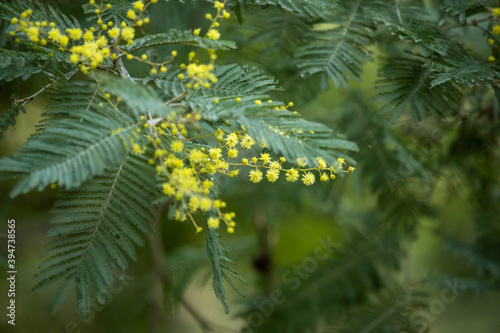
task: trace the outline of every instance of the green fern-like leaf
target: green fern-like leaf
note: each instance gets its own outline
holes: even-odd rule
[[[213,275],[213,288],[216,296],[223,305],[225,313],[229,313],[229,308],[226,302],[225,288],[223,284],[224,280],[228,283],[237,291],[231,279],[231,277],[235,278],[243,282],[245,282],[229,265],[234,263],[226,256],[226,251],[222,248],[222,243],[216,229],[212,228],[207,228],[207,244],[206,248],[207,254],[212,264]]]
[[[259,68],[275,77],[283,88],[283,91],[273,93],[274,98],[278,97],[283,100],[292,100],[299,105],[307,103],[325,89],[326,83],[325,77],[316,76],[306,77],[301,76],[294,61],[294,55],[303,43],[303,37],[305,33],[310,31],[310,22],[290,12],[286,12],[282,15],[277,15],[275,11],[271,12],[262,11],[257,15],[247,18],[244,25],[234,27],[228,32],[229,38],[235,40],[238,44],[238,51],[229,52],[232,61],[240,63],[242,61],[258,64]]]
[[[424,63],[431,68],[433,75],[433,79],[430,83],[432,88],[439,85],[450,81],[460,86],[464,86],[473,87],[485,84],[492,79],[500,79],[500,73],[497,69],[482,61],[475,59],[461,50],[454,52],[448,52],[447,56],[436,59],[428,58],[423,59]]]
[[[219,80],[208,89],[202,89],[194,91],[190,96],[197,97],[236,97],[256,95],[261,95],[275,89],[277,82],[273,77],[265,74],[260,70],[254,67],[244,66],[232,65],[217,66],[214,70],[214,74]],[[153,82],[162,90],[166,97],[170,99],[181,94],[186,90],[186,84],[177,79],[178,71],[172,71],[166,74],[164,78],[153,79]],[[148,82],[152,79],[145,79],[144,83]]]
[[[11,191],[11,197],[27,192],[34,188],[42,189],[49,184],[55,183],[64,188],[71,188],[96,175],[101,173],[107,168],[115,167],[122,159],[125,153],[125,143],[135,141],[145,146],[145,139],[136,134],[136,128],[142,122],[140,116],[146,112],[153,115],[168,116],[168,109],[152,90],[125,80],[102,76],[101,88],[121,98],[127,107],[120,111],[109,105],[94,83],[70,83],[53,94],[54,103],[50,106],[39,126],[39,132],[35,135],[15,155],[0,160],[0,178],[22,177]],[[61,141],[67,144],[61,146]]]
[[[417,307],[425,308],[428,300],[428,294],[418,291],[404,290],[402,287],[393,289],[389,288],[370,296],[372,297],[364,304],[354,308],[347,316],[348,320],[342,320],[323,331],[325,333],[357,333],[380,332],[400,332],[415,333],[422,332],[422,326],[419,321],[413,319],[414,308]]]
[[[325,18],[339,10],[341,8],[335,1],[321,0],[255,0],[255,4],[263,6],[277,6],[285,11],[290,12],[302,17],[309,19]],[[249,1],[248,4],[250,4],[254,1]]]
[[[318,73],[326,74],[333,82],[336,87],[347,85],[347,80],[351,77],[359,80],[364,63],[372,58],[365,45],[370,41],[371,31],[370,22],[362,12],[365,2],[359,0],[348,5],[347,9],[333,19],[328,20],[328,22],[315,25],[310,33],[305,34],[304,39],[304,45],[300,48],[296,54],[296,64],[303,75],[312,75]]]
[[[12,101],[10,107],[6,113],[0,114],[0,142],[3,138],[4,133],[9,127],[10,126],[14,126],[16,123],[16,118],[19,114],[20,112],[25,113],[26,113],[26,111],[24,107],[20,107],[16,106],[14,102]]]
[[[43,48],[36,52],[22,52],[0,48],[0,80],[9,82],[18,78],[25,80],[34,75],[46,70],[54,74],[59,74],[62,69],[71,67],[68,62],[68,58],[61,52],[53,51],[54,57],[49,57],[50,50]],[[56,75],[60,77],[64,75]]]
[[[394,122],[409,106],[412,117],[416,120],[422,119],[427,113],[431,113],[436,116],[441,117],[448,111],[456,106],[461,95],[460,91],[450,82],[443,82],[439,85],[431,86],[433,79],[432,70],[421,60],[417,57],[412,58],[408,57],[404,58],[392,58],[389,63],[378,72],[382,79],[378,80],[376,88],[378,93],[375,97],[375,101],[385,103],[381,110],[382,113],[391,113],[390,119]]]
[[[254,68],[231,65],[216,67],[215,72],[219,80],[210,89],[194,92],[187,103],[190,109],[203,111],[203,118],[214,123],[220,119],[234,119],[241,125],[245,125],[250,135],[260,142],[264,141],[268,147],[277,153],[281,153],[293,163],[298,158],[306,157],[312,163],[316,157],[322,157],[329,163],[334,163],[338,157],[346,157],[351,163],[355,162],[341,151],[356,151],[357,147],[354,143],[344,140],[340,135],[333,135],[333,131],[325,126],[317,123],[309,122],[301,118],[299,114],[284,110],[274,110],[284,105],[280,102],[265,102],[261,108],[255,104],[256,99],[269,100],[269,96],[265,95],[276,87],[276,81],[271,77]],[[177,96],[186,89],[175,77],[175,73],[171,73],[164,79],[158,79],[154,81],[164,92],[168,97]],[[214,97],[221,101],[217,104],[213,103]],[[240,102],[236,102],[236,98],[241,98]]]
[[[236,120],[239,124],[245,126],[248,132],[258,143],[264,142],[269,149],[284,156],[293,163],[300,158],[305,158],[312,164],[317,157],[321,157],[329,164],[335,164],[338,157],[346,158],[351,163],[355,162],[343,151],[358,151],[357,145],[344,139],[339,135],[334,135],[332,130],[321,124],[303,120],[298,113],[278,109],[283,105],[279,102],[264,102],[265,106],[257,106],[254,101],[259,98],[266,101],[269,96],[263,95],[251,97],[243,97],[239,103],[233,98],[222,98],[218,104],[214,105],[211,99],[205,97],[193,98],[191,103],[193,108],[200,108],[204,110],[203,117],[208,120],[215,121],[220,118]]]
[[[90,311],[90,300],[95,296],[99,302],[99,294],[107,292],[109,285],[114,282],[113,274],[128,267],[127,258],[137,259],[134,244],[144,245],[142,235],[152,232],[148,224],[152,219],[152,203],[155,196],[155,187],[154,168],[149,165],[146,157],[127,152],[116,169],[106,170],[103,174],[85,182],[77,189],[63,192],[53,211],[55,215],[51,222],[56,225],[48,232],[49,236],[57,238],[48,244],[48,249],[44,254],[45,259],[36,275],[36,291],[56,283],[62,283],[52,304],[53,314],[60,308],[71,289],[76,286],[78,309],[83,318],[88,318]]]

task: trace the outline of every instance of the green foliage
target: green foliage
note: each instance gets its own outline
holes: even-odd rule
[[[241,96],[253,96],[257,97],[267,93],[276,88],[277,83],[275,79],[256,68],[252,68],[247,66],[229,65],[224,65],[215,67],[214,73],[219,80],[213,86],[208,89],[195,91],[192,96],[200,98],[206,97],[209,98],[221,97],[226,98],[235,98]],[[181,93],[186,89],[185,84],[181,82],[177,79],[178,71],[171,71],[161,78],[153,79],[156,86],[162,90],[166,98],[173,98]],[[152,80],[151,78],[146,78],[143,83],[147,83]]]
[[[493,27],[500,24],[494,1],[437,1],[424,6],[418,1],[366,1],[280,0],[228,1],[225,6],[232,18],[224,21],[216,3],[159,3],[133,13],[141,15],[141,25],[129,13],[135,1],[117,0],[103,13],[95,13],[100,1],[82,5],[89,21],[114,22],[94,36],[107,36],[111,27],[134,27],[134,41],[117,34],[92,52],[105,58],[92,68],[91,57],[75,53],[71,47],[58,49],[57,45],[36,46],[28,38],[13,44],[14,38],[26,33],[7,23],[27,9],[23,1],[1,4],[0,81],[10,96],[10,108],[0,116],[0,136],[7,135],[31,98],[17,97],[16,85],[41,73],[51,77],[34,96],[47,92],[52,100],[33,134],[13,156],[0,158],[0,180],[19,178],[10,190],[11,197],[48,187],[60,187],[48,235],[51,239],[35,279],[35,291],[58,285],[50,311],[61,309],[70,292],[76,292],[77,310],[83,319],[90,319],[92,303],[106,304],[105,294],[134,260],[151,255],[137,252],[150,235],[152,259],[133,264],[147,273],[148,294],[174,296],[164,302],[179,301],[193,314],[183,295],[201,272],[205,283],[212,276],[212,287],[226,314],[233,305],[227,285],[246,296],[235,315],[253,332],[420,332],[427,329],[414,319],[431,304],[428,284],[442,288],[446,279],[459,281],[467,290],[498,292],[500,287],[499,236],[499,152],[500,40]],[[415,274],[410,268],[415,245],[430,232],[437,236],[448,264],[436,268],[432,258],[425,259],[425,273]],[[81,27],[79,22],[55,8],[34,4],[32,20],[53,22],[62,29]],[[313,189],[285,181],[285,171],[304,157],[309,164],[300,173],[312,172],[316,181]],[[197,231],[206,233],[206,237],[189,237],[203,246],[186,244],[180,235],[188,223]],[[321,233],[319,244],[336,243],[319,254],[307,239]],[[261,170],[262,184],[249,186],[248,163],[252,171]],[[141,296],[152,319],[160,312],[150,297]],[[192,315],[205,331],[220,329],[196,314]],[[156,31],[164,22],[154,22],[159,18],[178,24],[167,31]],[[206,10],[216,16],[221,28],[202,18]],[[236,289],[235,280],[245,281],[241,276],[249,276],[250,286]],[[210,24],[224,39],[204,34]],[[361,92],[353,90],[351,78],[361,82]],[[247,135],[252,139],[249,149],[241,143]],[[268,176],[278,166],[279,181]],[[235,221],[256,227],[234,228]],[[314,269],[298,271],[314,260]],[[223,210],[234,204],[237,215]],[[84,75],[71,77],[77,66]],[[223,228],[236,235],[221,236]],[[267,153],[275,165],[264,162]],[[324,159],[326,170],[316,166]],[[345,161],[351,168],[339,170]],[[169,292],[157,293],[157,285]],[[291,264],[288,256],[300,258]],[[321,123],[305,119],[321,118]],[[171,220],[187,222],[176,225]]]
[[[16,118],[19,114],[21,112],[26,114],[26,110],[22,107],[17,107],[13,101],[11,103],[11,107],[9,108],[7,112],[0,115],[0,142],[3,138],[4,133],[9,127],[10,126],[14,126],[16,123]]]
[[[235,264],[226,255],[226,251],[223,249],[221,240],[215,229],[209,228],[207,232],[207,242],[206,251],[212,265],[213,275],[213,288],[216,296],[223,305],[225,313],[229,313],[229,308],[226,302],[225,288],[222,282],[226,281],[236,290],[237,290],[232,281],[231,276],[245,283],[245,280],[228,265]]]
[[[313,26],[311,32],[304,35],[306,41],[296,54],[296,63],[298,67],[304,75],[310,75],[318,73],[325,73],[333,82],[336,87],[341,86],[346,86],[349,78],[355,78],[359,80],[364,63],[372,58],[366,47],[371,33],[370,23],[361,13],[364,4],[362,0],[351,2],[345,10],[336,17],[326,22]]]
[[[327,17],[341,8],[335,1],[315,0],[255,0],[255,4],[262,6],[276,6],[287,12],[293,13],[304,18],[309,19],[314,19]],[[254,1],[250,1],[247,5],[252,5]]]
[[[385,102],[380,111],[382,113],[391,113],[391,121],[399,118],[405,109],[409,108],[412,116],[414,120],[420,120],[429,113],[437,117],[444,117],[444,111],[457,107],[459,101],[462,93],[454,86],[452,82],[444,82],[441,80],[440,84],[436,84],[438,79],[432,79],[432,70],[426,67],[423,61],[418,58],[407,57],[409,58],[391,58],[389,63],[380,70],[379,76],[384,78],[378,81],[376,87],[378,95],[374,98],[376,102]]]
[[[116,114],[112,109],[107,108],[103,111],[97,109],[96,105],[102,101],[103,97],[99,96],[95,86],[83,83],[74,83],[54,93],[55,102],[46,113],[38,133],[34,135],[26,145],[13,156],[2,160],[0,166],[4,178],[19,176],[23,177],[12,191],[10,196],[14,197],[21,193],[25,193],[34,188],[41,190],[51,183],[57,183],[61,186],[67,188],[78,186],[84,181],[101,172],[108,167],[115,167],[124,156],[125,150],[122,140],[122,135],[130,136],[133,130],[134,119],[129,116]],[[115,134],[111,132],[125,126],[124,134]],[[65,147],[60,147],[60,142],[69,142]],[[45,151],[52,151],[52,155],[46,156]],[[89,132],[89,128],[95,129]]]
[[[377,332],[395,332],[403,330],[405,332],[420,332],[422,329],[421,325],[415,325],[410,319],[413,312],[413,308],[417,306],[425,307],[428,300],[427,294],[420,292],[414,292],[408,295],[402,294],[403,290],[389,290],[373,295],[371,299],[361,306],[355,308],[348,314],[349,320],[341,322],[326,330],[323,332],[340,333]]]
[[[193,35],[192,31],[180,31],[176,29],[171,29],[166,33],[151,34],[141,38],[135,39],[133,44],[129,46],[125,46],[124,49],[129,51],[133,51],[149,47],[163,45],[170,45],[181,44],[198,47],[205,49],[223,50],[234,49],[235,47],[234,42],[223,40],[212,40],[208,38],[201,38]]]
[[[53,57],[49,57],[47,50],[43,49],[39,52],[21,52],[2,48],[0,51],[0,79],[7,82],[10,82],[18,78],[26,80],[32,76],[46,70],[60,77],[61,77],[61,69],[69,68],[66,57],[61,52],[56,52]]]
[[[114,281],[116,273],[128,268],[127,257],[137,261],[137,255],[133,245],[145,245],[142,235],[151,233],[150,223],[153,218],[153,201],[156,195],[154,188],[155,183],[154,170],[147,162],[145,157],[127,152],[117,167],[106,171],[82,184],[77,189],[61,192],[60,198],[52,212],[55,215],[51,222],[54,226],[48,233],[48,237],[56,237],[47,245],[48,249],[43,255],[45,259],[40,266],[39,272],[35,275],[36,285],[34,289],[36,291],[56,283],[62,284],[54,299],[51,311],[55,313],[62,305],[70,290],[76,288],[78,311],[84,320],[90,317],[91,298],[95,298],[99,302],[104,304],[103,296]]]

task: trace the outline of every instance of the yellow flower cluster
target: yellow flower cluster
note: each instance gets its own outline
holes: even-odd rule
[[[495,40],[499,39],[498,38],[497,35],[500,35],[500,25],[498,24],[500,19],[500,8],[496,7],[498,8],[493,8],[491,9],[492,17],[495,21],[496,19],[496,24],[494,24],[491,31],[492,35],[493,38],[489,38],[488,41],[489,45],[491,45],[494,49],[498,49],[495,45]],[[488,57],[488,61],[490,62],[494,62],[495,61],[495,57],[493,55]]]
[[[210,64],[200,64],[196,56],[195,52],[191,52],[189,55],[189,59],[191,63],[187,65],[181,64],[181,68],[186,70],[187,77],[186,82],[187,80],[186,86],[188,89],[192,88],[197,89],[201,87],[208,89],[211,85],[211,81],[213,83],[217,82],[217,78],[215,76],[212,72],[214,68],[214,62],[216,58],[214,50],[210,49],[208,52],[210,56]],[[178,75],[180,79],[184,79],[186,77],[182,73]]]
[[[353,172],[354,168],[343,169],[344,160],[340,157],[334,165],[328,166],[324,160],[318,157],[313,162],[303,158],[298,159],[293,167],[285,167],[288,163],[284,156],[275,161],[269,153],[263,152],[258,156],[246,158],[240,156],[240,150],[247,151],[259,145],[247,132],[245,126],[238,131],[226,131],[221,128],[205,136],[213,136],[218,142],[218,146],[212,147],[193,144],[198,137],[200,114],[196,112],[173,114],[164,119],[153,119],[147,113],[141,117],[140,125],[129,135],[125,136],[122,128],[111,133],[121,138],[126,149],[138,154],[145,154],[148,149],[145,138],[154,152],[149,161],[150,165],[155,165],[163,194],[175,200],[174,218],[181,221],[190,220],[199,233],[202,229],[196,222],[194,215],[199,212],[208,215],[207,225],[211,228],[217,228],[224,223],[229,233],[233,233],[235,228],[234,213],[224,211],[226,203],[216,198],[213,192],[215,174],[222,174],[231,177],[238,176],[242,167],[251,168],[248,174],[251,182],[258,183],[265,177],[269,182],[276,182],[284,174],[286,181],[293,182],[300,180],[307,186],[313,185],[317,179],[324,182],[334,178],[338,172]],[[70,62],[78,64],[83,73],[88,73],[97,68],[107,60],[114,62],[123,55],[130,60],[135,59],[153,66],[150,73],[166,72],[166,64],[173,61],[177,55],[177,51],[172,51],[168,60],[160,63],[149,62],[147,54],[135,56],[127,52],[123,45],[131,45],[134,40],[136,27],[149,23],[149,19],[145,15],[146,8],[157,0],[140,0],[133,2],[126,14],[131,23],[122,22],[119,26],[114,26],[113,22],[102,22],[103,14],[113,5],[90,0],[90,4],[95,7],[96,21],[97,25],[83,30],[77,27],[64,29],[53,22],[33,22],[29,19],[33,13],[31,9],[22,13],[20,18],[12,18],[11,23],[15,27],[10,34],[18,40],[22,35],[38,45],[51,45],[59,50],[68,52]],[[213,73],[215,61],[217,57],[214,50],[207,51],[210,62],[200,64],[199,53],[192,52],[188,54],[189,63],[179,65],[183,71],[178,79],[185,80],[187,90],[166,104],[179,100],[190,93],[189,89],[207,88],[218,80]],[[207,14],[206,18],[212,22],[204,38],[215,40],[220,38],[218,19],[228,19],[230,15],[224,8],[226,4],[215,0],[214,7],[217,11],[216,15]],[[121,98],[114,99],[98,85],[98,90],[109,104],[117,110]],[[266,107],[274,105],[271,99],[266,102],[255,100],[256,105]],[[294,105],[290,102],[285,106],[276,107],[277,110],[285,110]],[[194,35],[199,36],[201,29],[194,29]],[[266,148],[266,144],[262,140],[259,147]],[[242,97],[235,97],[236,102],[242,102]],[[219,99],[215,98],[212,103],[219,104]],[[287,135],[275,129],[282,135]]]
[[[220,34],[218,30],[217,29],[220,25],[218,21],[219,18],[229,19],[230,17],[230,13],[229,13],[224,9],[225,5],[225,1],[224,3],[218,2],[220,1],[215,1],[213,7],[217,9],[217,13],[215,17],[214,17],[209,13],[208,12],[205,16],[206,19],[211,21],[211,24],[207,32],[206,37],[211,39],[216,40],[220,38]]]
[[[279,178],[282,172],[285,176],[286,181],[291,182],[295,182],[300,178],[304,185],[308,186],[313,185],[316,181],[316,175],[312,172],[317,172],[320,181],[325,182],[331,179],[335,179],[335,174],[339,172],[349,173],[355,170],[351,165],[347,170],[343,170],[343,165],[345,162],[343,158],[339,158],[335,165],[328,166],[322,158],[316,158],[313,166],[309,167],[305,158],[300,158],[296,160],[297,167],[285,168],[281,165],[287,160],[282,156],[278,161],[272,161],[268,153],[264,154],[261,154],[259,158],[255,157],[250,159],[243,158],[241,164],[232,164],[235,165],[244,165],[254,167],[249,173],[250,181],[258,183],[262,180],[264,175],[260,168],[267,169],[265,175],[269,182],[276,182]]]
[[[210,88],[211,84],[217,82],[217,79],[212,72],[214,68],[214,61],[218,58],[213,49],[208,49],[208,55],[211,63],[206,64],[201,64],[197,54],[194,52],[189,53],[189,65],[181,64],[180,68],[186,72],[178,75],[181,80],[186,80],[186,87],[189,89]],[[230,19],[230,14],[224,8],[226,4],[215,0],[214,7],[218,11],[214,17],[209,12],[204,17],[212,22],[204,37],[214,40],[218,40],[220,37],[220,33],[217,28],[221,25],[218,20],[222,18],[226,19]],[[194,29],[193,34],[198,37],[201,32],[201,28]]]
[[[318,157],[311,162],[306,158],[298,158],[291,167],[284,156],[274,160],[268,152],[261,152],[260,155],[246,158],[241,156],[245,150],[248,156],[248,151],[258,146],[256,140],[248,134],[246,127],[242,126],[239,131],[227,131],[220,127],[214,133],[198,136],[199,122],[202,118],[200,113],[175,113],[164,119],[158,118],[152,119],[146,115],[140,117],[142,125],[132,134],[138,139],[140,134],[146,136],[154,151],[149,163],[156,166],[157,173],[161,180],[161,189],[164,195],[176,200],[174,218],[180,221],[190,220],[199,233],[203,228],[196,223],[194,215],[198,212],[208,215],[207,225],[211,228],[217,228],[224,223],[229,233],[233,233],[236,225],[233,212],[225,212],[226,203],[216,198],[213,192],[214,183],[213,179],[216,174],[232,177],[239,176],[241,168],[250,168],[248,175],[251,182],[258,183],[265,178],[274,184],[282,175],[287,182],[301,181],[305,186],[311,186],[318,180],[324,182],[334,179],[339,172],[350,173],[354,171],[354,167],[344,168],[345,160],[341,158],[331,165],[327,165],[323,158]],[[126,148],[138,154],[144,154],[148,148],[140,145],[129,137],[124,143]],[[206,139],[211,136],[219,143],[214,147],[194,144],[197,139]],[[111,105],[117,107],[119,99],[114,104],[109,94],[100,91]],[[265,149],[265,143],[261,142],[260,146]],[[291,101],[285,108],[292,106]],[[120,134],[119,130],[112,134]],[[241,102],[241,97],[235,100]],[[214,103],[220,103],[217,98]],[[229,127],[230,123],[224,125]]]
[[[132,44],[135,36],[135,27],[149,23],[149,18],[143,17],[145,9],[151,4],[158,0],[151,0],[146,3],[140,0],[133,3],[133,8],[129,9],[127,15],[132,21],[131,25],[121,21],[120,27],[116,27],[112,21],[103,22],[103,14],[112,8],[112,4],[106,4],[101,1],[97,5],[95,0],[89,0],[90,5],[95,6],[96,25],[84,30],[80,28],[66,28],[58,27],[55,22],[37,21],[30,21],[33,11],[29,9],[22,13],[20,18],[15,17],[10,21],[14,28],[8,35],[16,37],[15,42],[20,42],[20,38],[25,36],[32,42],[42,46],[51,45],[55,48],[69,53],[69,61],[79,64],[81,71],[86,74],[100,66],[107,58],[114,62],[120,53],[125,53],[130,60],[133,56],[123,51],[119,46],[121,41]],[[164,63],[160,65],[162,71],[166,71]],[[120,50],[118,54],[111,50]]]
[[[175,199],[177,208],[174,215],[176,220],[184,221],[189,218],[199,233],[203,229],[196,222],[193,215],[198,212],[212,215],[208,220],[208,226],[212,228],[218,228],[221,222],[225,224],[229,233],[233,233],[236,224],[233,219],[236,215],[232,212],[222,212],[227,203],[213,198],[212,189],[214,185],[212,175],[216,173],[227,173],[228,165],[222,158],[222,152],[220,148],[207,149],[203,147],[187,149],[185,145],[183,133],[187,134],[185,123],[193,124],[201,118],[192,116],[181,119],[177,118],[178,123],[172,122],[175,118],[171,117],[169,121],[162,121],[151,127],[147,121],[144,125],[149,129],[148,140],[154,145],[154,159],[150,160],[150,164],[155,164],[158,175],[163,178],[162,190],[165,195]]]

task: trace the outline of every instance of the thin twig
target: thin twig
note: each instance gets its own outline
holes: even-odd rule
[[[187,88],[186,90],[185,90],[179,95],[166,102],[165,105],[169,105],[180,100],[188,94]]]
[[[56,77],[52,74],[47,72],[44,72],[45,74],[53,77],[52,81],[38,91],[32,95],[28,97],[21,99],[17,100],[16,98],[15,103],[20,107],[22,107],[33,100],[40,94],[60,79],[60,78]],[[69,79],[80,69],[76,68],[71,71],[65,74],[66,79],[70,80]],[[18,103],[23,103],[19,106]]]
[[[449,26],[446,26],[441,29],[445,30],[448,30],[460,27],[471,26],[482,28],[477,25],[480,23],[491,20],[493,17],[494,16],[489,16],[487,17],[482,19],[476,20],[478,19],[473,19],[469,24],[466,19],[463,23],[461,23]]]
[[[119,57],[120,54],[118,50],[116,49],[115,48],[115,52],[117,55],[116,65],[117,71],[119,74],[119,75],[132,81],[133,83],[134,81],[128,72],[125,66],[124,65],[121,57]]]

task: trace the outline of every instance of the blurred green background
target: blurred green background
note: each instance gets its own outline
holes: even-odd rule
[[[354,173],[326,184],[318,183],[311,187],[282,182],[253,184],[244,178],[221,181],[222,198],[236,212],[238,227],[234,235],[222,234],[229,257],[235,261],[234,268],[249,284],[236,283],[242,294],[251,295],[280,285],[283,273],[292,265],[299,263],[317,247],[319,238],[330,237],[342,249],[349,229],[358,226],[361,230],[365,219],[376,216],[383,218],[414,211],[411,222],[402,222],[399,227],[413,229],[402,238],[401,270],[395,275],[403,284],[410,281],[429,293],[429,301],[440,299],[446,287],[436,282],[459,277],[474,280],[456,300],[448,304],[428,323],[433,333],[469,332],[500,333],[500,301],[498,276],[483,275],[482,262],[472,254],[453,245],[455,241],[479,247],[482,243],[487,249],[482,252],[492,265],[498,265],[500,256],[499,229],[500,133],[497,119],[490,116],[498,106],[492,93],[485,88],[473,87],[465,95],[460,112],[440,119],[430,117],[416,123],[405,113],[394,125],[375,127],[367,115],[378,116],[376,106],[371,101],[383,51],[373,48],[376,60],[365,66],[362,81],[350,81],[349,88],[331,88],[310,100],[293,92],[301,86],[300,80],[292,86],[290,94],[280,92],[279,97],[291,99],[306,119],[325,123],[359,145],[360,152],[353,156],[359,163]],[[9,332],[146,332],[157,318],[152,318],[151,306],[156,298],[150,246],[138,249],[140,260],[132,264],[128,272],[129,282],[120,292],[113,294],[109,304],[99,309],[90,323],[82,323],[77,315],[73,296],[56,315],[49,315],[49,307],[55,288],[32,295],[33,277],[47,241],[45,234],[50,226],[50,209],[56,198],[57,190],[35,191],[10,200],[8,194],[15,181],[0,182],[0,243],[2,278],[6,269],[6,220],[16,219],[16,265],[18,270],[16,285],[16,328],[7,325],[5,314],[7,281],[0,279],[1,307],[0,331]],[[227,287],[231,314],[226,315],[212,291],[208,258],[203,260],[205,237],[195,234],[191,226],[162,218],[162,238],[175,281],[182,283],[183,273],[193,265],[203,265],[202,274],[195,274],[184,296],[203,317],[234,332],[243,320],[234,317],[244,306],[245,299]],[[171,27],[197,27],[208,6],[190,3],[163,3],[150,12],[152,22],[145,30],[163,31]],[[15,127],[8,130],[0,144],[0,155],[13,154],[33,131],[48,101],[41,96],[26,106],[27,113],[19,116]],[[172,304],[167,296],[161,320],[165,332],[203,332],[185,306]],[[2,82],[0,88],[0,109],[5,112],[13,91],[22,97],[31,95],[48,82],[42,74],[27,81]],[[258,62],[245,57],[245,31],[240,38],[241,53],[221,55],[221,62],[235,60],[251,64]],[[61,1],[55,4],[64,12],[82,18],[78,2]],[[224,36],[228,38],[240,32],[234,14]],[[145,68],[128,62],[132,74],[141,74]],[[405,202],[406,206],[390,211],[387,202]],[[407,155],[402,154],[394,142],[402,144]],[[483,281],[491,281],[491,288],[481,287]],[[406,156],[418,156],[418,163],[414,163]]]

